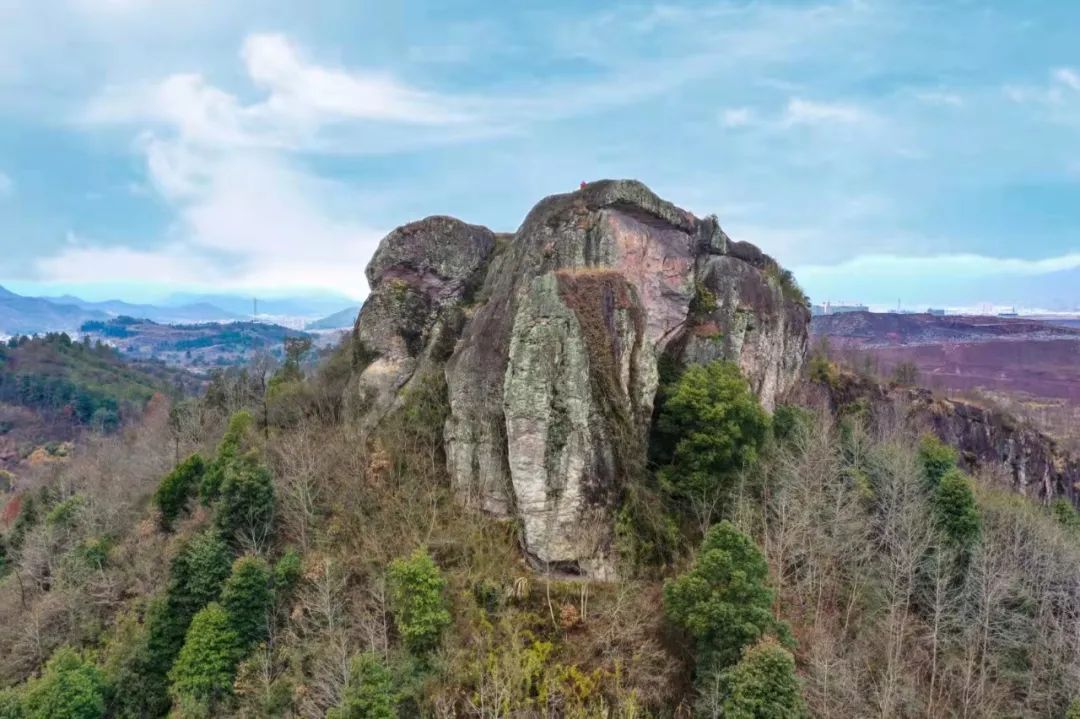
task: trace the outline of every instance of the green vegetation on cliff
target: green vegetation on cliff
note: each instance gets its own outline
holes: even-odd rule
[[[521,526],[462,504],[445,470],[446,385],[438,375],[417,378],[396,408],[374,430],[355,420],[348,405],[327,405],[354,350],[347,345],[309,377],[296,365],[259,393],[207,395],[185,416],[182,433],[167,411],[93,444],[59,473],[49,490],[24,498],[18,518],[4,533],[9,570],[0,591],[0,717],[577,717],[581,718],[875,716],[1063,716],[1076,698],[1075,677],[1080,665],[1072,630],[1079,621],[1080,542],[1067,506],[1050,512],[958,470],[955,452],[922,438],[921,427],[875,424],[861,413],[835,417],[813,403],[764,412],[734,365],[720,362],[666,375],[651,446],[632,448],[651,460],[627,487],[619,508],[620,577],[606,582],[528,566],[521,550]],[[274,397],[290,397],[290,412],[276,411]],[[226,412],[222,397],[248,399]]]

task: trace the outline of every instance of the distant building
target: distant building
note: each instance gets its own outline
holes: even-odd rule
[[[928,308],[927,313],[932,316],[946,316],[946,310],[937,308]]]
[[[813,316],[827,315],[869,311],[869,307],[862,304],[833,304],[829,302],[811,306],[811,312]]]

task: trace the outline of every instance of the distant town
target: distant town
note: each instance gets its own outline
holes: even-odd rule
[[[871,306],[858,302],[826,302],[811,304],[811,313],[813,317],[862,312],[901,314],[925,314],[933,316],[959,315],[988,316],[1007,318],[1049,316],[1080,317],[1080,309],[1074,312],[1050,312],[1038,309],[1020,310],[1016,307],[1001,307],[988,304],[975,307],[952,308],[930,307],[923,309],[904,307],[898,302],[896,307]]]

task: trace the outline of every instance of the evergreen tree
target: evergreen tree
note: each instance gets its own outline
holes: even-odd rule
[[[710,528],[694,565],[688,572],[666,583],[664,587],[664,607],[669,619],[696,640],[699,677],[725,668],[738,661],[743,648],[758,641],[767,634],[774,633],[788,640],[788,627],[775,619],[772,613],[773,593],[768,584],[768,567],[760,551],[750,538],[726,521]]]
[[[99,669],[91,662],[86,660],[70,647],[63,647],[55,652],[47,664],[41,677],[29,683],[23,702],[24,719],[100,719],[106,715],[106,683]]]
[[[266,561],[259,557],[247,556],[238,559],[234,562],[231,575],[226,582],[221,594],[221,605],[228,612],[231,626],[237,635],[240,649],[245,652],[266,639],[269,613],[272,601],[272,596],[270,587],[271,573]]]
[[[184,510],[193,492],[197,489],[205,471],[205,464],[201,456],[197,454],[193,454],[169,473],[161,482],[154,496],[154,502],[160,513],[162,529],[168,531],[173,523]]]
[[[299,553],[294,549],[288,549],[275,564],[273,571],[273,582],[275,599],[280,602],[288,599],[297,585],[302,575],[302,561]]]
[[[410,651],[418,655],[426,654],[437,646],[443,630],[450,624],[451,619],[444,593],[447,584],[439,569],[430,556],[422,549],[417,549],[410,557],[398,559],[391,563],[388,573],[388,586],[391,610],[398,630]]]
[[[230,570],[230,557],[226,546],[216,532],[204,532],[183,545],[171,563],[169,582],[165,595],[151,603],[146,620],[146,644],[137,653],[130,668],[125,672],[118,688],[118,714],[125,717],[162,716],[169,707],[167,675],[184,643],[186,633],[194,615],[209,602],[217,599],[222,585]]]
[[[274,488],[270,471],[251,455],[246,455],[230,462],[225,469],[218,499],[215,505],[214,516],[215,524],[226,538],[239,540],[257,547],[265,541],[271,531],[275,508]]]
[[[957,459],[955,451],[935,436],[928,434],[921,439],[919,447],[919,459],[922,466],[924,478],[927,486],[931,489],[935,488],[948,471],[956,467]]]
[[[723,683],[727,694],[722,706],[722,716],[726,719],[796,719],[806,716],[806,709],[800,691],[800,684],[796,675],[794,658],[791,653],[774,642],[765,640],[747,649],[740,661],[725,674]]]
[[[737,366],[729,362],[717,361],[707,365],[690,367],[679,378],[663,405],[657,422],[657,440],[654,445],[657,461],[669,466],[662,470],[662,477],[675,492],[692,498],[706,496],[730,483],[734,472],[754,462],[766,438],[769,426],[768,418]]]
[[[349,676],[340,705],[328,712],[327,719],[395,719],[398,715],[397,708],[398,694],[395,688],[393,675],[376,654],[368,652],[354,657],[350,664]]]
[[[969,548],[979,537],[981,530],[981,520],[969,479],[959,470],[954,468],[949,470],[942,476],[934,497],[934,509],[939,525],[946,536],[957,548]]]
[[[231,624],[228,612],[219,604],[215,602],[207,605],[194,617],[189,628],[181,651],[169,673],[170,693],[182,716],[208,716],[211,710],[223,699],[231,695],[236,665],[239,658],[239,639]]]
[[[207,467],[203,475],[199,488],[201,500],[207,507],[215,500],[225,479],[225,473],[228,466],[241,455],[253,420],[251,414],[245,410],[232,415],[229,425],[219,445],[215,458]]]

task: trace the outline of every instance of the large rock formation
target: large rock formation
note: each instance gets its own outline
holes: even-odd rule
[[[809,314],[801,294],[778,264],[751,245],[730,241],[713,217],[701,219],[662,200],[636,181],[600,181],[573,193],[549,197],[538,204],[511,238],[447,218],[431,218],[397,229],[384,239],[367,272],[372,291],[358,318],[355,335],[376,357],[358,380],[374,419],[391,410],[411,381],[430,372],[445,372],[450,410],[444,437],[449,474],[463,501],[522,523],[526,553],[543,565],[602,577],[612,573],[611,515],[623,492],[627,476],[642,459],[663,361],[675,365],[725,358],[738,363],[767,409],[796,382],[806,349]]]

